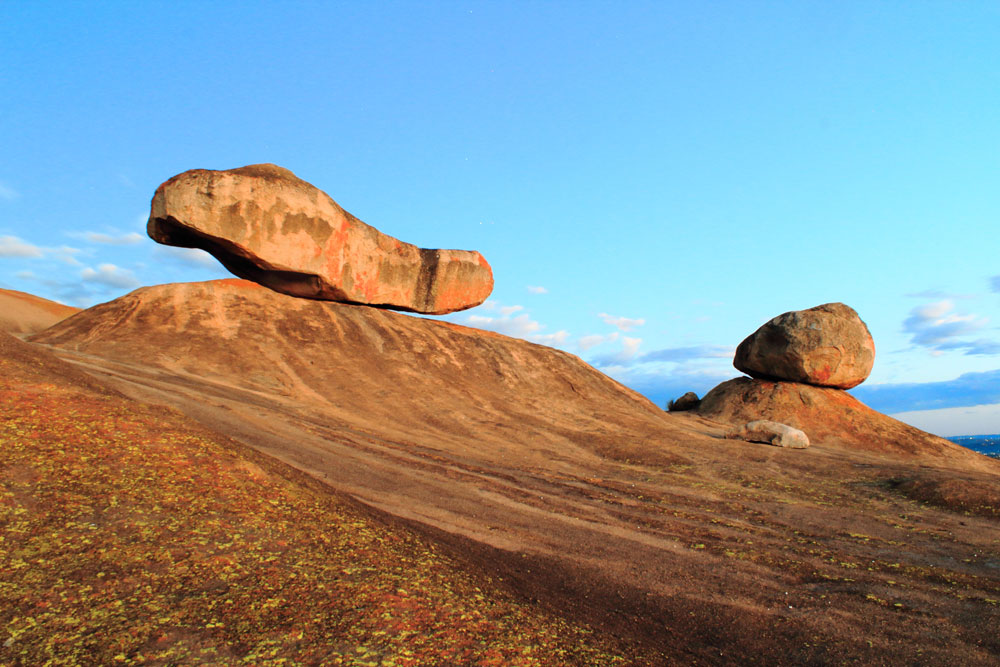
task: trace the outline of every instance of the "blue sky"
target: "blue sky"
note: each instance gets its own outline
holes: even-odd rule
[[[448,319],[561,347],[662,403],[687,389],[701,393],[737,373],[731,366],[733,348],[775,314],[837,300],[853,306],[872,329],[878,352],[872,377],[854,392],[863,401],[941,434],[1000,432],[1000,188],[1000,5],[995,3],[811,2],[453,2],[252,3],[6,2],[0,7],[0,285],[83,306],[114,298],[140,285],[221,277],[225,272],[207,256],[157,246],[143,233],[151,195],[160,182],[191,167],[226,169],[258,162],[278,163],[331,194],[344,208],[388,234],[425,247],[478,249],[493,265],[497,288],[487,304]]]

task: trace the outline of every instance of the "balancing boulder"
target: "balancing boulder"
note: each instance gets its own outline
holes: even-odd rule
[[[733,366],[755,378],[791,381],[825,387],[849,389],[863,382],[871,372],[875,357],[874,341],[866,325],[852,308],[841,303],[829,303],[805,310],[788,312],[773,318],[738,345]]]
[[[153,196],[147,229],[150,238],[167,245],[202,249],[214,255],[231,273],[286,294],[314,299],[353,303],[428,314],[442,314],[470,308],[483,302],[493,290],[492,270],[480,253],[473,251],[425,249],[397,240],[356,219],[322,191],[295,176],[291,171],[269,163],[222,171],[196,169],[179,174],[160,185]]]

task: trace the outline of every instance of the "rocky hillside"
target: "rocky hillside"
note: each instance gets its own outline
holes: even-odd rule
[[[45,351],[0,332],[0,629],[0,665],[79,664],[336,664],[418,666],[432,664],[521,665],[624,665],[630,661],[611,643],[597,640],[591,631],[511,597],[487,577],[463,569],[425,540],[311,481],[300,473],[169,411],[131,401]],[[633,653],[631,661],[656,660]]]
[[[237,280],[146,288],[68,319],[32,339],[134,398],[171,407],[414,527],[469,567],[488,570],[516,595],[537,600],[552,612],[616,636],[638,651],[655,651],[684,664],[835,664],[847,662],[993,665],[1000,654],[998,622],[1000,479],[990,459],[932,448],[860,447],[834,432],[816,434],[809,449],[793,450],[725,439],[736,413],[665,412],[570,355],[519,340],[374,308],[297,299]],[[822,403],[810,420],[824,421]]]
[[[478,454],[500,462],[513,450],[520,456],[582,460],[597,455],[674,463],[686,461],[651,439],[679,431],[659,408],[571,355],[528,342],[464,327],[373,308],[289,297],[240,279],[144,287],[126,296],[95,307],[36,336],[33,341],[112,361],[133,364],[214,385],[219,393],[234,390],[320,410],[325,420],[398,441],[435,441],[440,448],[464,449],[474,446]]]

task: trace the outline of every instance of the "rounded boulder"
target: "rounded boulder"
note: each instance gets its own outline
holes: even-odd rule
[[[787,312],[772,319],[748,337],[738,346],[733,363],[737,369],[755,378],[799,382],[818,386],[848,389],[858,385],[868,377],[874,364],[875,348],[873,339],[866,325],[852,308],[842,303],[829,303],[805,310]]]

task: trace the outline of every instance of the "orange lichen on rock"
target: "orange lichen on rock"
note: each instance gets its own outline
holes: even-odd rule
[[[384,234],[351,215],[325,193],[280,166],[263,164],[225,171],[195,169],[177,175],[160,185],[153,198],[147,230],[151,238],[166,245],[200,248],[212,254],[232,273],[288,295],[324,300],[347,302],[429,314],[443,314],[473,307],[485,301],[493,289],[492,269],[480,253],[474,251],[423,249]]]

